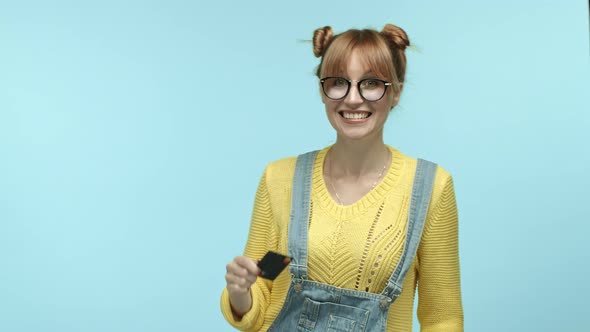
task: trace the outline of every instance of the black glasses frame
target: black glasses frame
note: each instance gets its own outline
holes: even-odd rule
[[[320,78],[320,82],[322,86],[322,90],[325,96],[330,99],[335,100],[340,100],[346,98],[346,97],[350,91],[351,86],[353,82],[357,81],[357,90],[359,91],[359,95],[366,101],[371,102],[375,102],[381,100],[386,93],[388,87],[394,84],[380,79],[374,78],[368,78],[356,81],[357,80],[352,80],[342,77],[335,77],[331,76],[329,77]],[[346,80],[348,84],[346,92],[341,98],[331,98],[326,92],[324,84],[327,79],[332,79],[335,78]],[[364,82],[369,80],[378,81],[382,82],[385,86],[383,93],[378,99],[373,100],[365,98],[362,92],[361,85]]]

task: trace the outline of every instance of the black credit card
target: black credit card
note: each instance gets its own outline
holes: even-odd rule
[[[288,266],[292,258],[272,251],[268,251],[262,259],[258,262],[258,266],[261,270],[261,277],[266,279],[273,280],[281,273],[286,266]]]

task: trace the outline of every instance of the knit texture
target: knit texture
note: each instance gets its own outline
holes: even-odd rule
[[[323,177],[323,166],[328,147],[319,152],[314,163],[309,226],[308,265],[309,279],[339,287],[377,293],[381,293],[389,277],[401,257],[405,236],[411,192],[417,161],[390,147],[392,162],[382,181],[360,200],[351,205],[341,206],[330,195]],[[418,316],[422,332],[443,332],[463,331],[463,313],[461,299],[458,248],[458,217],[452,179],[449,173],[439,166],[436,175],[432,195],[421,241],[416,258],[406,277],[401,295],[391,306],[387,323],[387,331],[412,331],[412,317],[414,296],[418,288]],[[287,245],[292,183],[296,159],[292,157],[273,162],[266,167],[257,190],[250,229],[244,255],[253,259],[259,259],[269,250],[288,253]],[[266,331],[280,311],[285,300],[291,277],[286,268],[274,282],[259,278],[252,287],[253,308],[240,319],[232,314],[227,289],[222,290],[221,309],[226,320],[237,329],[245,331]]]

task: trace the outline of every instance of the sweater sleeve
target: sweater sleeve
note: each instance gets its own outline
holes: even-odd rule
[[[418,249],[418,317],[421,327],[421,332],[463,332],[463,314],[460,285],[460,272],[458,248],[458,215],[452,178],[450,174],[440,167],[436,185],[442,188],[437,200],[431,208],[426,221],[420,245]]]
[[[268,250],[276,250],[278,244],[276,232],[273,222],[273,216],[269,196],[267,181],[268,166],[260,181],[257,189],[248,237],[244,253],[244,256],[254,259],[261,259]],[[224,287],[221,298],[221,310],[224,317],[232,326],[242,331],[258,331],[263,324],[266,311],[270,302],[270,294],[272,287],[272,282],[262,278],[258,278],[251,288],[251,293],[253,302],[250,311],[240,318],[233,314],[230,303],[227,288]]]

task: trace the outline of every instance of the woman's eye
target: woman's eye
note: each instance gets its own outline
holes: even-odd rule
[[[335,86],[345,86],[347,85],[347,81],[346,80],[342,78],[339,78],[335,80]]]
[[[379,84],[380,82],[376,80],[366,80],[362,82],[362,87],[368,89],[375,88],[379,87]]]

